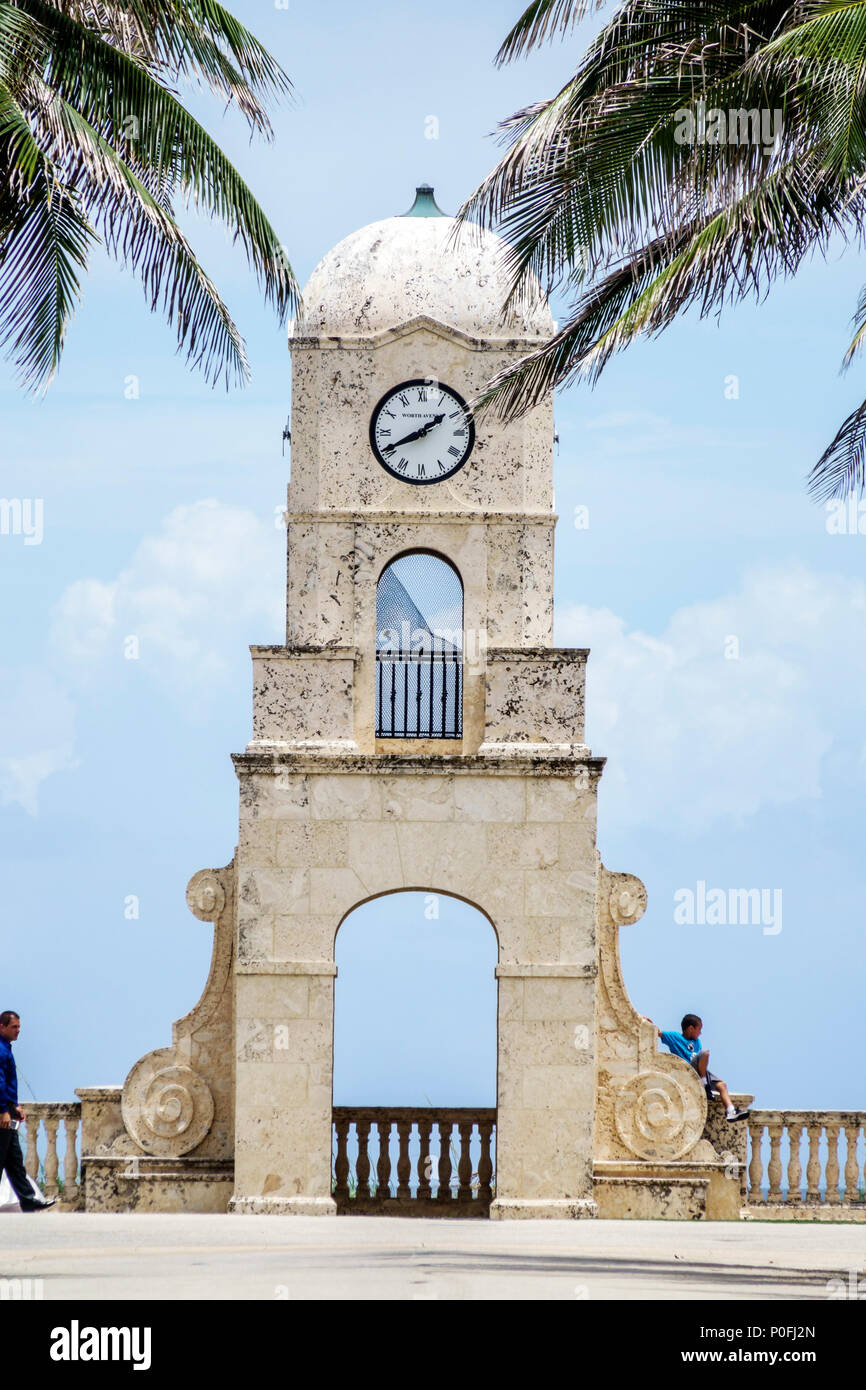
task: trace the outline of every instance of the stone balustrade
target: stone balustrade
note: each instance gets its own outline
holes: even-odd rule
[[[451,1108],[334,1107],[333,1113],[334,1139],[333,1195],[339,1212],[421,1215],[432,1208],[437,1215],[487,1216],[493,1195],[495,1109]]]
[[[420,1215],[426,1211],[457,1216],[487,1216],[494,1190],[496,1109],[492,1108],[334,1107],[333,1193],[339,1212]],[[770,1217],[836,1220],[866,1219],[864,1164],[866,1157],[866,1112],[792,1111],[752,1110],[748,1122],[748,1184],[744,1199],[753,1214]],[[21,1132],[26,1170],[48,1196],[56,1196],[60,1210],[77,1210],[81,1203],[78,1155],[81,1107],[79,1102],[24,1102],[28,1122]]]
[[[752,1110],[749,1119],[748,1205],[769,1216],[776,1207],[789,1218],[801,1212],[802,1217],[847,1220],[866,1215],[863,1187],[863,1128],[866,1123],[866,1112],[784,1111]]]
[[[21,1103],[28,1120],[20,1132],[27,1172],[42,1189],[46,1196],[57,1198],[58,1204],[65,1211],[79,1208],[81,1196],[77,1145],[81,1118],[80,1102],[29,1102],[25,1100]]]

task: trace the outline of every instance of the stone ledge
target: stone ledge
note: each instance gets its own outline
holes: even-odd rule
[[[486,651],[487,661],[545,661],[554,664],[578,664],[586,662],[590,654],[590,648],[568,648],[535,646],[533,647],[488,647]]]
[[[274,658],[289,660],[296,658],[300,659],[309,658],[358,661],[360,657],[360,649],[356,646],[317,646],[305,645],[291,646],[290,645],[251,645],[249,649],[253,657]]]
[[[592,756],[585,745],[572,745],[575,755],[564,758],[560,747],[517,745],[497,745],[494,756],[464,755],[442,755],[330,754],[316,757],[307,750],[297,751],[288,748],[233,754],[232,759],[237,773],[269,772],[278,775],[281,770],[290,768],[292,772],[329,775],[335,771],[366,775],[425,774],[435,770],[438,774],[512,776],[517,772],[525,776],[574,778],[578,770],[585,769],[589,779],[601,777],[606,759]],[[501,751],[504,747],[515,750],[504,756]]]
[[[511,1219],[596,1219],[599,1214],[597,1203],[592,1199],[520,1199],[498,1198],[493,1201],[490,1210],[490,1219],[506,1220]]]
[[[526,963],[517,962],[497,965],[494,972],[496,978],[582,978],[587,979],[596,978],[598,971],[596,963],[586,965],[564,962],[540,962]]]
[[[769,1221],[861,1224],[866,1222],[866,1203],[860,1203],[850,1206],[843,1204],[817,1204],[795,1203],[769,1204],[756,1203],[746,1205],[741,1212],[741,1219],[751,1221]]]
[[[408,514],[404,511],[376,508],[366,509],[360,506],[357,511],[325,508],[317,511],[309,510],[289,511],[285,513],[289,525],[327,522],[356,524],[359,528],[365,525],[396,524],[415,526],[420,523],[489,522],[514,525],[533,524],[553,525],[558,519],[557,514],[547,510],[528,510],[524,512],[477,508],[468,510],[464,504],[451,511],[427,511]]]
[[[220,1181],[234,1179],[234,1161],[230,1159],[215,1159],[187,1157],[172,1158],[142,1154],[124,1155],[84,1154],[81,1159],[82,1169],[85,1165],[98,1166],[107,1169],[128,1169],[132,1164],[134,1171],[120,1171],[115,1173],[115,1178],[132,1182],[162,1179],[174,1181],[181,1177],[184,1181]]]
[[[337,1216],[337,1207],[333,1198],[299,1196],[290,1198],[274,1197],[233,1197],[229,1203],[228,1210],[230,1214],[246,1214],[318,1216]]]
[[[235,965],[236,974],[243,975],[315,976],[337,976],[337,965],[333,961],[321,960],[279,961],[260,959],[239,959]]]

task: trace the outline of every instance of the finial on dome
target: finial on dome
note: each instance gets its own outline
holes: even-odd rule
[[[433,217],[446,215],[438,206],[435,201],[433,186],[427,184],[423,184],[416,187],[416,196],[412,207],[402,216],[411,217]]]

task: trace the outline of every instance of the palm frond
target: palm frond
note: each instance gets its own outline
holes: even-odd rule
[[[98,238],[78,208],[73,191],[51,178],[49,169],[43,167],[29,186],[25,197],[18,207],[14,225],[5,227],[0,257],[0,343],[17,365],[22,384],[32,389],[45,388],[55,373],[62,350],[66,328],[80,294],[79,271],[86,269],[88,249]]]
[[[179,352],[185,349],[189,365],[201,369],[210,381],[241,382],[250,377],[244,342],[213,282],[202,269],[181,229],[112,147],[68,104],[47,90],[43,106],[46,128],[52,136],[51,157],[56,167],[63,169],[64,178],[78,189],[82,210],[102,233],[108,251],[140,276],[152,310],[161,307],[177,328]]]
[[[809,491],[816,500],[827,500],[834,497],[844,497],[856,490],[862,496],[866,490],[866,400],[848,416],[831,443],[814,466],[808,478]]]
[[[776,275],[793,275],[808,253],[826,251],[833,233],[854,236],[866,210],[865,200],[850,203],[844,216],[830,197],[814,197],[818,171],[794,162],[732,204],[680,227],[678,232],[655,239],[586,292],[563,329],[551,341],[495,376],[475,403],[479,410],[491,409],[504,418],[515,418],[537,405],[546,394],[580,376],[594,383],[612,356],[640,336],[658,334],[684,310],[696,305],[702,317],[750,294],[759,299],[765,295]]]
[[[51,57],[44,81],[81,114],[86,121],[115,147],[125,141],[130,116],[134,118],[136,159],[159,179],[199,208],[223,221],[242,246],[268,300],[282,318],[297,307],[298,287],[276,233],[240,176],[215,142],[172,95],[129,55],[122,53],[41,0],[19,0],[40,21],[51,37]]]
[[[602,8],[607,0],[533,0],[504,40],[496,56],[496,64],[502,65],[524,54],[560,33],[567,32],[573,28],[591,12]]]

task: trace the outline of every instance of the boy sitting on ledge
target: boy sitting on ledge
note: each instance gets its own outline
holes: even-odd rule
[[[706,1049],[701,1050],[700,1041],[703,1020],[693,1014],[686,1014],[681,1021],[681,1032],[657,1030],[658,1036],[668,1050],[694,1067],[706,1087],[708,1100],[720,1097],[726,1108],[726,1120],[730,1123],[746,1118],[749,1111],[735,1108],[725,1082],[708,1070],[710,1052]],[[652,1020],[644,1016],[646,1020],[656,1027]]]

